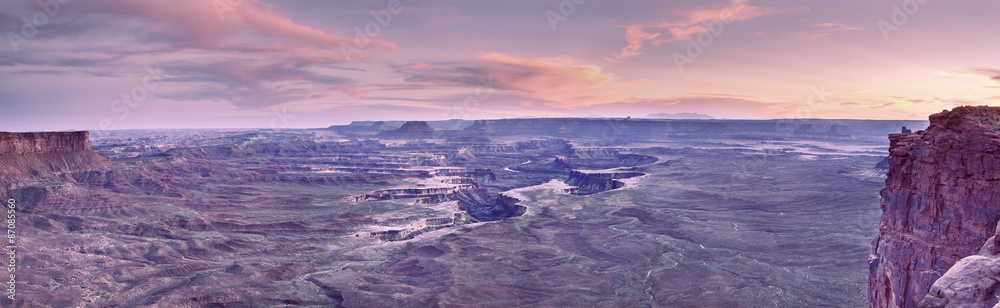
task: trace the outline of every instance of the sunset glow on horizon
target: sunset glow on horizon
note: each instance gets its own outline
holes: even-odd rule
[[[2,0],[0,56],[2,131],[163,128],[313,128],[364,120],[428,120],[536,117],[643,117],[650,114],[699,113],[722,119],[821,118],[852,119],[926,119],[929,114],[962,105],[1000,105],[1000,41],[990,38],[990,30],[1000,28],[1000,2],[964,0],[840,1],[836,2],[725,0],[697,1],[628,1],[566,0],[534,1],[376,0],[372,1],[134,0],[46,1]]]

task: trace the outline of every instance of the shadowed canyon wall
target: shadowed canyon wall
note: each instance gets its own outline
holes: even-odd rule
[[[874,239],[870,265],[869,293],[872,307],[918,307],[918,303],[928,294],[932,284],[960,259],[976,253],[986,240],[993,235],[1000,212],[1000,137],[997,130],[1000,123],[1000,108],[984,107],[961,107],[930,116],[930,125],[926,131],[908,134],[890,134],[889,168],[881,204],[883,213],[878,236]]]

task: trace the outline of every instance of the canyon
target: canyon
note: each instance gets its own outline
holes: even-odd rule
[[[886,178],[877,167],[890,147],[884,136],[907,127],[920,130],[928,125],[922,121],[780,120],[509,119],[478,120],[361,122],[318,129],[254,130],[135,130],[69,134],[87,143],[60,141],[64,133],[3,134],[4,185],[0,191],[23,206],[19,220],[21,261],[18,305],[33,307],[116,306],[302,306],[345,307],[482,306],[724,306],[729,307],[862,306],[868,303],[867,260],[880,215],[878,193]]]

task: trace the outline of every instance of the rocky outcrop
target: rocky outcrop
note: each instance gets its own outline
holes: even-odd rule
[[[873,252],[870,257],[869,295],[872,307],[915,307],[931,291],[931,284],[962,258],[977,253],[982,243],[993,235],[1000,215],[1000,155],[1000,108],[983,107],[962,107],[932,115],[928,130],[914,134],[891,134],[889,165],[885,188],[881,192],[883,214],[878,236],[873,240]],[[968,270],[970,263],[983,263],[978,258],[959,265],[963,272],[977,272]],[[930,297],[944,297],[946,303],[954,293],[935,293]],[[983,289],[995,288],[995,282],[981,280]],[[951,301],[948,307],[983,307],[973,303],[963,306]],[[932,299],[927,304],[937,307],[943,301]],[[957,280],[949,278],[944,284],[958,286]]]
[[[351,197],[347,200],[354,202],[360,202],[405,199],[417,199],[416,204],[428,204],[439,203],[456,200],[456,196],[460,191],[476,187],[482,184],[492,183],[497,181],[496,175],[489,169],[457,169],[415,170],[399,169],[399,171],[421,171],[420,175],[445,177],[440,181],[448,186],[442,187],[429,187],[425,186],[377,190],[370,193]]]
[[[957,263],[932,285],[929,292],[920,303],[920,307],[934,308],[987,307],[1000,308],[998,289],[1000,285],[1000,256],[996,255],[1000,252],[1000,227],[993,236],[983,246],[977,255],[964,258]]]
[[[644,173],[637,172],[617,171],[603,171],[599,172],[589,171],[571,171],[569,178],[564,183],[575,187],[568,192],[573,194],[582,195],[592,194],[596,193],[624,187],[624,183],[617,180],[619,179],[635,177],[644,175]]]
[[[550,165],[549,164],[550,169],[555,170],[571,170],[575,168],[569,161],[569,160],[563,157],[556,157]]]
[[[489,194],[487,189],[479,187],[471,189],[461,190],[456,194],[455,199],[459,201],[459,208],[467,213],[473,218],[479,221],[492,221],[501,220],[505,218],[519,216],[525,213],[526,208],[517,204],[520,200],[500,194],[493,195]]]
[[[14,153],[18,154],[29,153],[50,153],[55,152],[64,153],[76,151],[90,151],[89,134],[86,130],[77,132],[55,132],[33,133],[20,133],[0,132],[0,153]]]
[[[396,130],[379,132],[377,136],[381,138],[431,138],[435,137],[435,131],[426,121],[407,121],[403,126]]]
[[[397,229],[369,232],[368,237],[382,240],[391,241],[408,240],[420,234],[444,228],[458,226],[472,222],[466,213],[454,213],[453,217],[446,217],[425,219],[417,224],[401,229]]]
[[[407,132],[429,132],[434,130],[427,122],[423,121],[408,121],[401,127],[396,131]]]
[[[349,201],[358,202],[386,200],[405,199],[418,198],[417,203],[424,204],[439,203],[449,201],[451,197],[460,190],[472,187],[472,184],[467,184],[454,187],[440,187],[430,188],[426,187],[416,188],[405,188],[378,190],[371,193],[352,197]]]
[[[72,175],[76,171],[106,168],[113,166],[111,162],[91,150],[89,142],[89,132],[19,133],[0,132],[0,181],[0,197],[6,198],[15,194],[32,200],[45,198],[37,195],[47,189],[21,189],[23,185],[29,183],[47,183],[74,182]]]

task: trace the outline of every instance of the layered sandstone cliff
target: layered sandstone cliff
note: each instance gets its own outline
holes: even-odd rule
[[[90,150],[89,139],[89,133],[85,131],[77,132],[55,132],[33,133],[20,133],[0,132],[0,153],[28,153],[51,152],[66,152]]]
[[[5,198],[16,194],[23,195],[27,190],[25,185],[36,183],[73,182],[73,173],[82,170],[89,170],[109,167],[113,164],[105,158],[92,151],[89,142],[89,133],[85,131],[75,132],[16,133],[0,132],[0,196]]]
[[[928,294],[932,284],[961,258],[975,254],[994,233],[1000,213],[1000,114],[1000,108],[983,107],[962,107],[932,115],[928,129],[922,132],[890,135],[890,148],[889,167],[881,205],[883,213],[878,235],[873,242],[873,252],[870,258],[869,293],[872,307],[918,307],[918,303]]]

